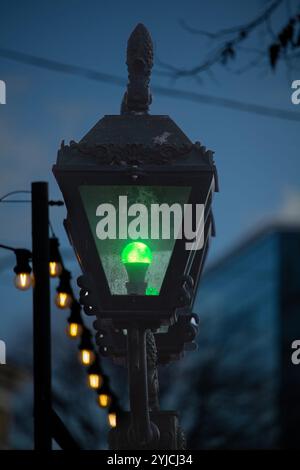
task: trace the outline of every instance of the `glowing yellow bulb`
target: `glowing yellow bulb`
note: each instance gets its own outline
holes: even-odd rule
[[[110,396],[105,393],[102,393],[98,395],[98,402],[100,406],[100,407],[105,408],[109,406],[111,402],[111,400]]]
[[[67,328],[67,333],[70,338],[77,338],[80,336],[81,336],[82,331],[82,327],[80,324],[76,323],[69,323],[68,327]]]
[[[69,293],[63,292],[58,292],[56,295],[55,300],[56,306],[62,309],[66,309],[70,307],[72,303],[72,297]]]
[[[51,277],[59,277],[62,272],[62,266],[60,262],[52,261],[50,261],[49,264],[49,272]]]
[[[111,427],[114,428],[117,426],[117,416],[115,412],[112,412],[108,413],[108,422]]]
[[[93,389],[97,389],[101,387],[103,381],[101,376],[98,374],[93,373],[88,375],[88,383],[89,387]]]
[[[22,290],[26,290],[30,288],[32,286],[33,280],[30,274],[28,273],[18,273],[15,278],[15,285],[18,289]]]
[[[92,364],[93,363],[95,359],[95,355],[93,351],[85,349],[82,349],[80,352],[80,360],[83,365],[87,366]]]

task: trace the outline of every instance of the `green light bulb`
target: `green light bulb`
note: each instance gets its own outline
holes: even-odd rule
[[[152,253],[149,247],[145,243],[141,242],[132,242],[127,244],[122,251],[121,255],[121,259],[123,264],[136,264],[136,263],[149,265],[152,261]]]

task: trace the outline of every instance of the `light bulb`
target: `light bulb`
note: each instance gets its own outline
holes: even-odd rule
[[[131,242],[124,247],[121,254],[121,259],[123,264],[144,264],[148,265],[152,263],[152,253],[149,247],[145,243],[141,242]]]
[[[100,406],[100,407],[105,408],[109,406],[111,401],[111,399],[109,395],[105,393],[100,393],[98,396],[98,402]]]
[[[54,261],[50,261],[49,264],[49,272],[51,277],[58,277],[61,275],[62,271],[62,265],[60,262]]]
[[[55,300],[55,304],[56,304],[58,308],[65,309],[69,308],[71,306],[72,302],[72,297],[69,293],[65,292],[58,292],[56,295]]]
[[[21,290],[26,290],[30,288],[32,286],[33,280],[30,274],[28,273],[18,273],[15,277],[15,281],[14,279],[15,285],[16,287]]]
[[[87,366],[91,365],[94,361],[95,359],[95,355],[93,351],[91,350],[83,349],[81,350],[80,351],[80,360],[83,365]]]
[[[109,412],[108,415],[108,422],[111,427],[114,428],[117,426],[117,416],[115,412]]]
[[[99,389],[101,386],[103,381],[102,377],[98,374],[94,373],[92,373],[88,375],[88,384],[90,388],[95,389]]]
[[[151,264],[153,258],[151,249],[143,242],[129,242],[123,249],[121,253],[121,261],[126,269],[129,282],[126,283],[126,287],[128,295],[144,295],[147,287],[147,283],[145,281],[146,272]]]
[[[67,329],[67,333],[70,338],[77,338],[80,336],[81,336],[82,331],[82,327],[80,324],[71,322],[71,323],[68,324]]]

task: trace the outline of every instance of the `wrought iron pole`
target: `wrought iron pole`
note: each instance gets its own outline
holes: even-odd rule
[[[146,449],[151,447],[159,438],[159,429],[151,422],[150,417],[148,387],[147,353],[146,342],[146,336],[147,332],[146,328],[133,326],[128,328],[127,337],[127,354],[129,385],[129,394],[131,414],[131,425],[128,438],[137,448]]]
[[[49,269],[49,234],[48,183],[44,182],[33,182],[31,187],[32,191],[32,259],[34,280],[33,299],[33,351],[34,373],[34,446],[35,450],[51,450],[52,445],[51,420],[52,411],[51,388],[51,334],[50,311],[50,292]]]

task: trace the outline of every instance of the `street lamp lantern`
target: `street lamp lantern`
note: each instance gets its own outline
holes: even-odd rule
[[[212,152],[198,142],[193,143],[168,115],[149,115],[149,109],[152,99],[149,87],[153,58],[153,46],[150,34],[143,24],[138,24],[130,36],[127,49],[128,85],[122,102],[120,115],[106,115],[78,142],[62,143],[53,172],[62,192],[67,210],[65,227],[83,273],[79,279],[80,297],[85,313],[98,316],[95,325],[98,330],[97,340],[102,354],[109,355],[128,366],[131,414],[123,417],[121,426],[117,426],[111,445],[115,448],[158,448],[177,449],[178,424],[175,412],[158,412],[156,362],[167,362],[173,357],[179,358],[186,342],[193,342],[198,327],[190,323],[197,317],[191,311],[208,249],[210,237],[214,235],[214,222],[211,207],[213,193],[218,190],[217,173]],[[110,407],[110,398],[104,382],[98,393],[98,404],[103,407]],[[113,428],[115,414],[110,418]]]
[[[149,115],[148,110],[151,100],[149,82],[153,58],[151,37],[143,25],[138,25],[128,41],[127,62],[129,73],[129,82],[122,106],[122,114],[105,116],[78,142],[71,141],[69,145],[62,143],[53,171],[64,196],[68,213],[65,226],[83,272],[82,283],[87,293],[93,293],[93,303],[88,304],[85,311],[113,321],[115,325],[126,327],[134,321],[149,327],[158,327],[163,324],[173,324],[180,309],[191,308],[213,226],[211,207],[212,196],[217,184],[213,153],[198,143],[193,144],[178,126],[166,115]]]

